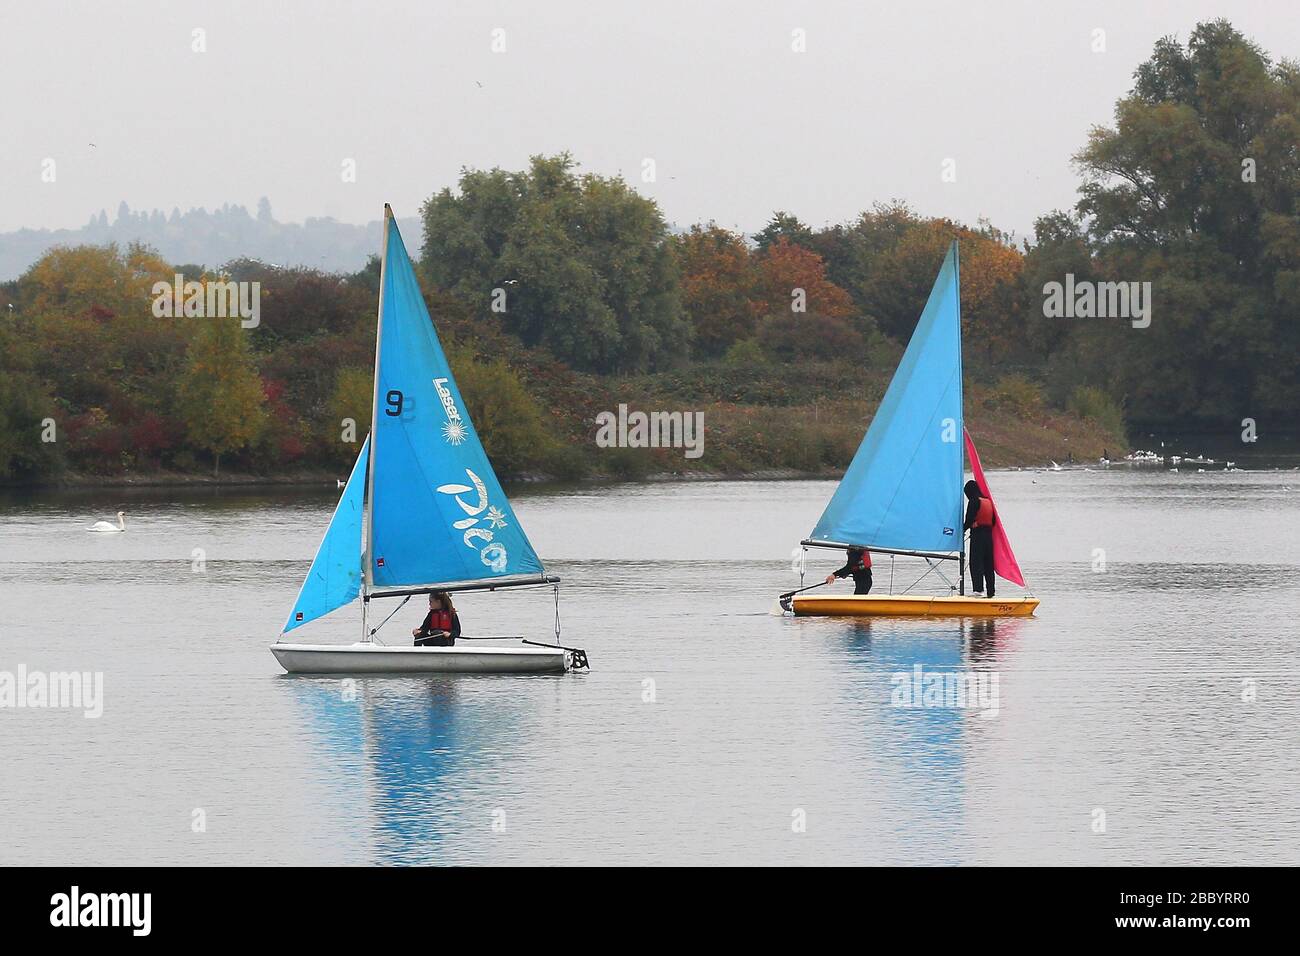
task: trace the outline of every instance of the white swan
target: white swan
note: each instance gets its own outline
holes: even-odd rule
[[[92,532],[125,532],[124,512],[119,511],[116,516],[119,522],[115,525],[107,521],[97,521],[87,529]]]

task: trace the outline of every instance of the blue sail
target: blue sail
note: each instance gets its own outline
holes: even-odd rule
[[[838,488],[810,536],[814,540],[909,551],[954,552],[962,549],[963,412],[958,253],[953,241],[937,277],[909,345],[862,442]]]
[[[516,518],[481,445],[432,323],[392,212],[386,206],[386,229],[376,375],[376,402],[371,473],[370,582],[376,588],[422,587],[518,575],[543,575],[544,568]]]
[[[363,502],[369,446],[369,437],[362,447],[327,530],[301,588],[296,602],[282,633],[322,616],[350,602],[359,595],[362,577],[362,526]]]

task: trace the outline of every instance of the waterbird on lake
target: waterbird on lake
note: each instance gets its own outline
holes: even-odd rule
[[[93,532],[123,532],[126,530],[124,520],[124,512],[120,511],[116,514],[118,522],[117,526],[108,521],[100,520],[91,525],[87,530]]]

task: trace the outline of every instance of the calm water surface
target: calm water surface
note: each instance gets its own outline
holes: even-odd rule
[[[311,678],[285,676],[269,653],[333,507],[335,491],[57,494],[0,499],[0,669],[102,671],[104,714],[94,721],[73,710],[0,709],[0,861],[7,863],[586,863],[1213,864],[1294,863],[1300,855],[1300,667],[1300,472],[1176,473],[1112,471],[1002,472],[991,476],[1005,522],[1041,607],[1035,620],[986,622],[801,620],[770,614],[776,592],[798,586],[789,551],[814,524],[833,482],[688,483],[520,493],[515,509],[549,568],[566,579],[561,604],[564,641],[589,650],[592,672],[556,677]],[[998,678],[999,710],[893,707],[894,675],[915,667],[941,672],[979,671]],[[466,633],[550,635],[554,611],[548,591],[460,597]],[[355,641],[360,617],[354,606],[298,632],[305,640]],[[93,536],[84,527],[125,506],[128,534]],[[380,634],[397,643],[422,617],[414,600]],[[833,554],[810,552],[809,581],[835,567]],[[921,573],[901,560],[894,571],[900,589]],[[888,559],[877,559],[877,583],[888,580]],[[206,832],[193,832],[196,809],[206,816]]]

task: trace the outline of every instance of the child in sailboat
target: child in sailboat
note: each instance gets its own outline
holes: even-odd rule
[[[871,559],[869,550],[859,548],[848,548],[846,565],[826,577],[825,584],[831,584],[836,579],[852,575],[855,585],[855,594],[865,595],[870,592],[872,585]]]
[[[976,481],[968,480],[963,488],[968,501],[963,528],[970,531],[970,545],[969,564],[973,591],[978,593],[987,588],[986,597],[993,598],[995,594],[993,544],[993,528],[997,519],[991,499],[983,497]]]
[[[461,631],[461,625],[456,611],[447,592],[430,592],[429,597],[429,612],[420,627],[416,628],[413,632],[415,646],[453,646]]]

